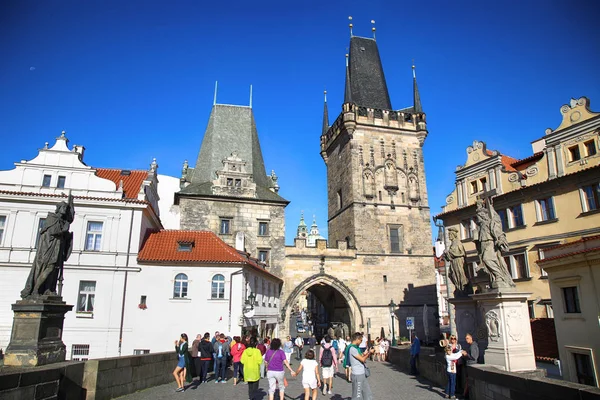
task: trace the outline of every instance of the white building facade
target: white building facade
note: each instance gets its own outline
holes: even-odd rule
[[[73,250],[64,267],[63,299],[74,306],[73,311],[66,314],[62,339],[67,347],[67,359],[88,359],[170,350],[174,339],[184,332],[203,331],[241,332],[243,327],[264,326],[264,332],[275,332],[279,308],[278,299],[280,285],[276,278],[261,272],[262,267],[253,260],[242,263],[203,263],[195,265],[138,263],[138,253],[150,236],[163,228],[158,211],[172,206],[174,192],[168,189],[164,204],[159,204],[157,165],[154,160],[147,171],[94,168],[83,163],[84,147],[76,145],[70,148],[64,131],[52,147],[45,145],[34,159],[15,163],[15,169],[0,172],[0,329],[0,348],[5,350],[10,340],[13,317],[11,306],[19,298],[36,253],[38,235],[48,213],[54,211],[57,203],[66,199],[70,192],[74,197],[75,219],[71,226],[74,237]],[[259,304],[245,309],[244,285],[254,285],[254,274],[269,282],[264,290],[248,286],[247,297],[252,289]],[[176,278],[180,273],[188,276],[188,295],[183,299],[174,296]],[[223,275],[224,298],[211,298],[211,282],[215,275]],[[170,225],[176,225],[177,211],[166,216]],[[218,245],[243,258],[237,251],[222,242]],[[270,285],[273,296],[269,302],[268,290]],[[168,186],[175,178],[165,177]]]

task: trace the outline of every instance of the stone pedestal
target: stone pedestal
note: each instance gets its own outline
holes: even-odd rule
[[[503,370],[511,372],[534,370],[536,369],[532,337],[527,304],[527,300],[531,293],[524,293],[511,290],[492,290],[482,293],[469,296],[477,302],[477,307],[484,326],[486,330],[488,343],[485,352],[485,364],[495,366]]]
[[[62,334],[65,313],[72,309],[73,305],[68,305],[58,296],[45,296],[37,299],[18,300],[12,307],[14,318],[10,342],[6,350],[4,358],[4,366],[35,366],[49,364],[66,360],[66,347],[62,341]]]
[[[461,345],[464,348],[468,347],[465,340],[466,334],[471,334],[475,340],[480,341],[485,338],[481,333],[479,328],[481,327],[481,318],[478,312],[476,301],[469,297],[456,297],[449,300],[449,301],[454,307],[454,315],[456,331],[451,333],[456,333],[458,341]]]

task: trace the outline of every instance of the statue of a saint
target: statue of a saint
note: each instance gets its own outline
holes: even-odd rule
[[[485,269],[490,274],[491,288],[511,287],[515,287],[514,283],[502,256],[502,252],[509,251],[509,246],[506,237],[502,229],[502,224],[499,216],[492,206],[485,207],[482,201],[478,199],[476,213],[476,218],[477,228],[474,234],[474,239],[480,259]]]
[[[449,272],[448,276],[460,294],[464,294],[468,283],[468,280],[466,276],[464,267],[466,258],[466,252],[463,245],[458,238],[458,232],[456,228],[449,228],[448,232],[451,243],[448,249],[444,253],[444,258],[449,264]]]
[[[72,250],[73,234],[69,231],[70,225],[74,219],[74,209],[72,197],[70,193],[67,202],[63,201],[57,204],[55,213],[49,213],[46,219],[44,227],[40,230],[40,234],[37,248],[37,252],[24,289],[20,292],[23,299],[34,298],[41,296],[57,295],[56,289],[58,281],[62,278],[63,266],[64,262],[69,258]]]

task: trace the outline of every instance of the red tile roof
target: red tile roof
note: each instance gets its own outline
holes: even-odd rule
[[[126,170],[116,169],[96,168],[96,176],[113,181],[115,184],[115,190],[117,190],[121,181],[123,181],[123,185],[124,197],[130,199],[136,199],[143,181],[147,178],[149,172],[138,170]]]
[[[257,259],[249,257],[247,253],[239,251],[227,244],[211,231],[164,230],[150,234],[138,255],[138,261],[145,263],[182,263],[191,264],[209,263],[246,265],[281,281],[281,279],[263,268],[259,263]],[[179,251],[179,243],[192,243],[191,251]]]
[[[558,346],[556,336],[556,332],[553,318],[538,318],[530,320],[534,351],[536,359],[547,361],[552,361],[559,357]]]
[[[520,160],[518,160],[511,165],[511,166],[520,170],[524,169],[535,163],[541,159],[543,157],[544,153],[543,152],[539,152]]]
[[[513,167],[513,164],[517,162],[518,160],[512,157],[504,155],[502,155],[501,158],[501,162],[507,171],[516,171],[516,168]]]

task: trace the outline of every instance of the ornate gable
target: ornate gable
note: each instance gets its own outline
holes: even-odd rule
[[[238,157],[237,152],[232,152],[230,156],[223,160],[223,169],[216,172],[217,177],[213,182],[212,190],[213,194],[238,197],[256,197],[256,185],[253,180],[251,172],[247,172],[247,162]]]
[[[600,113],[594,113],[589,109],[590,101],[587,97],[582,97],[578,99],[571,99],[570,103],[563,105],[560,109],[560,111],[563,116],[563,120],[559,126],[554,131],[548,127],[545,132],[547,135],[563,129],[600,115]]]

